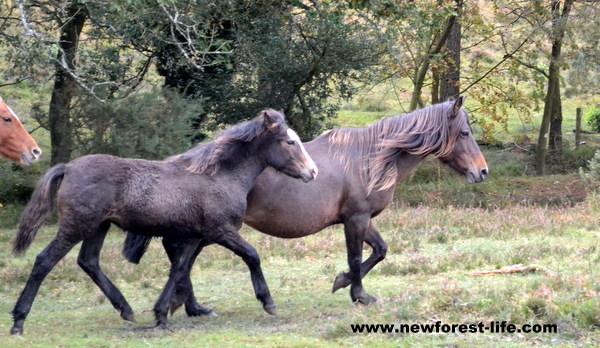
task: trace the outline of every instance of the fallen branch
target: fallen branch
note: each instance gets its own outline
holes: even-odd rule
[[[523,264],[517,264],[515,265],[503,267],[499,269],[488,271],[480,271],[468,273],[469,276],[479,276],[497,274],[510,274],[514,273],[535,272],[542,272],[549,276],[554,277],[556,274],[547,268],[537,264],[533,264],[526,266],[521,265]]]

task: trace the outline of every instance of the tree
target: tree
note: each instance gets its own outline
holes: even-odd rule
[[[536,149],[536,169],[539,176],[545,174],[546,154],[546,145],[549,139],[551,148],[556,152],[562,151],[562,107],[560,91],[560,70],[562,45],[565,34],[567,20],[574,0],[565,0],[561,7],[561,0],[551,0],[551,15],[552,21],[549,36],[552,47],[549,59],[548,80],[547,90],[544,105],[544,111]]]

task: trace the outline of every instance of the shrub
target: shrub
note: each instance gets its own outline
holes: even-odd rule
[[[123,99],[113,99],[102,103],[91,97],[80,102],[73,114],[78,124],[75,142],[78,156],[93,153],[102,153],[115,155],[123,157],[137,157],[149,159],[163,159],[168,156],[190,149],[193,136],[192,122],[203,110],[201,100],[193,100],[187,99],[170,90],[154,89],[148,92],[139,93]]]
[[[598,188],[600,187],[600,152],[597,151],[591,160],[588,161],[588,170],[586,171],[582,168],[580,168],[579,172],[583,182],[584,182],[586,189],[591,192],[598,192]]]
[[[586,117],[586,119],[587,123],[591,126],[594,131],[599,132],[600,132],[600,108],[598,107],[592,107],[589,111]]]

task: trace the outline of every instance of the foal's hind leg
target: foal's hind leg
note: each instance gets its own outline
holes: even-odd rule
[[[156,303],[154,308],[156,321],[158,328],[167,328],[167,317],[168,311],[172,298],[175,293],[176,287],[183,279],[186,275],[189,264],[193,258],[194,252],[199,244],[199,240],[183,240],[177,243],[176,244],[175,249],[181,252],[172,262],[170,271],[169,278],[159,298]]]
[[[97,234],[83,240],[82,246],[78,258],[79,265],[102,291],[109,300],[115,309],[119,311],[122,318],[132,322],[136,322],[133,311],[120,291],[114,285],[103,272],[100,267],[99,262],[100,252],[109,227],[111,223],[105,223],[100,226]]]
[[[365,235],[370,223],[370,216],[366,215],[358,215],[351,217],[344,222],[344,229],[348,254],[347,257],[350,270],[348,276],[351,282],[351,286],[350,293],[352,301],[364,304],[369,304],[378,300],[364,291],[362,283],[361,265],[362,261],[362,248]]]
[[[242,238],[236,231],[222,234],[220,239],[216,241],[216,243],[232,251],[237,255],[241,257],[247,265],[251,274],[251,278],[257,299],[262,302],[264,310],[271,315],[276,315],[276,306],[271,296],[260,265],[260,258],[255,248]]]
[[[185,304],[185,309],[188,316],[198,316],[207,315],[216,316],[212,309],[201,306],[196,300],[193,290],[193,286],[190,277],[190,273],[195,260],[203,248],[204,247],[201,243],[194,252],[188,266],[186,274],[180,283],[177,285],[175,294],[172,299],[170,305],[170,310],[172,315],[181,305]],[[178,243],[173,243],[167,239],[163,239],[163,246],[171,263],[173,263],[175,259],[180,253],[177,249]]]
[[[36,295],[42,282],[48,274],[55,266],[81,239],[72,235],[64,236],[60,232],[55,239],[37,256],[30,276],[23,291],[21,293],[14,308],[11,313],[13,317],[14,324],[10,331],[11,334],[22,334],[24,322],[30,310]]]
[[[373,249],[372,253],[366,261],[361,264],[361,278],[364,278],[372,268],[385,258],[387,251],[387,246],[376,229],[372,221],[371,220],[369,227],[363,240]],[[332,292],[335,292],[340,289],[351,285],[350,274],[346,272],[346,273],[339,273],[334,282]]]

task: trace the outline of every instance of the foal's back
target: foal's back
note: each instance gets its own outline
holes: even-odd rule
[[[222,184],[223,176],[211,176],[188,172],[184,163],[173,161],[154,161],[123,158],[107,155],[88,155],[75,160],[67,165],[65,177],[58,193],[59,215],[70,215],[61,220],[69,221],[71,217],[76,218],[80,224],[93,228],[106,221],[111,222],[124,229],[142,234],[159,235],[164,234],[166,229],[176,229],[181,232],[193,233],[207,227],[205,216],[211,216],[211,221],[218,220],[227,208],[227,204],[217,207],[211,201],[230,202],[231,190],[226,190]]]

